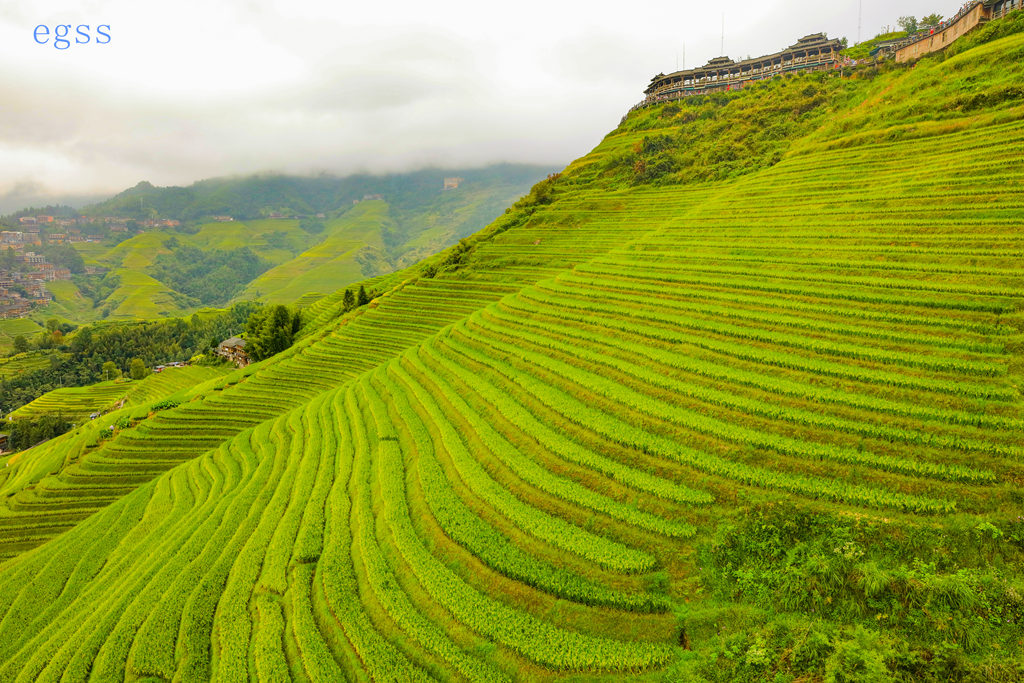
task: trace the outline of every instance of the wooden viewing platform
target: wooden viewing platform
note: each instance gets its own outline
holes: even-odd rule
[[[726,90],[740,89],[747,83],[793,73],[834,69],[840,62],[841,42],[836,39],[829,40],[823,32],[803,37],[794,45],[780,52],[758,58],[736,62],[727,57],[716,57],[703,67],[655,76],[645,91],[646,99],[639,106],[644,106],[662,101]]]

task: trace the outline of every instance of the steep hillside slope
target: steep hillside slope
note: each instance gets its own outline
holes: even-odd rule
[[[1024,102],[988,96],[1017,82],[1024,37],[1019,33],[949,58],[853,81],[796,79],[718,98],[636,112],[589,154],[475,236],[424,265],[383,280],[389,291],[364,310],[338,318],[335,294],[316,303],[304,339],[286,353],[220,379],[192,401],[157,414],[92,448],[73,433],[5,468],[0,490],[0,679],[355,680],[774,680],[1020,680],[1024,615],[1021,435],[1024,430],[1024,195]],[[700,121],[736,132],[737,155],[714,156],[716,141],[689,128]],[[759,129],[738,136],[753,110],[788,134],[776,141]],[[945,101],[929,91],[914,109],[915,88],[933,81],[945,83]]]

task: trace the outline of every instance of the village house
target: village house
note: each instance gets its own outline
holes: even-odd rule
[[[221,342],[218,346],[217,355],[234,363],[239,367],[243,367],[249,364],[249,359],[245,352],[246,341],[238,337],[233,337]]]
[[[47,282],[72,279],[69,268],[48,263],[43,255],[32,252],[20,253],[20,249],[15,252],[18,260],[26,266],[16,267],[13,272],[5,270],[0,272],[0,318],[20,318],[28,315],[34,305],[39,306],[51,303],[53,298],[46,285]]]
[[[28,315],[31,310],[31,302],[19,298],[17,299],[9,299],[4,303],[0,303],[0,319],[7,319],[20,318]]]

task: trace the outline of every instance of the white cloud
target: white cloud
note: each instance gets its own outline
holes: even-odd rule
[[[722,6],[693,2],[638,0],[633,2],[534,0],[500,4],[463,0],[431,3],[385,0],[374,3],[287,0],[155,3],[130,0],[6,0],[0,8],[0,195],[8,195],[20,184],[38,195],[40,185],[59,193],[117,191],[144,178],[158,184],[179,184],[210,176],[268,170],[353,172],[398,170],[425,164],[471,164],[505,160],[564,164],[589,151],[641,95],[652,74],[674,69],[678,58],[691,67],[720,54]],[[726,53],[736,58],[776,51],[812,31],[856,37],[858,2],[808,4],[791,0],[738,0],[726,6]],[[65,52],[33,42],[33,27],[40,24],[110,24],[111,45],[73,45]],[[902,14],[935,12],[933,1],[907,0],[899,11],[881,0],[865,0],[864,37],[870,36]],[[955,12],[957,2],[937,10]]]

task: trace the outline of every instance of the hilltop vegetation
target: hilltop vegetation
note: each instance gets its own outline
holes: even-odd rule
[[[1024,429],[1024,195],[1024,101],[1015,97],[1024,33],[1013,33],[950,56],[841,80],[805,78],[633,113],[591,153],[542,183],[485,229],[421,263],[365,283],[378,297],[352,311],[342,290],[311,303],[290,349],[123,419],[115,413],[23,453],[0,474],[0,680],[371,680],[1018,681],[1024,678],[1024,502],[1021,434]],[[655,177],[636,173],[638,160],[674,166]],[[716,134],[729,154],[715,159]]]
[[[643,109],[632,114],[615,133],[621,135],[614,147],[606,143],[593,153],[603,155],[599,164],[587,157],[573,164],[565,175],[566,182],[600,183],[610,187],[643,184],[673,184],[724,180],[767,168],[779,162],[794,143],[814,131],[831,116],[863,98],[871,81],[866,74],[857,79],[836,79],[827,74],[817,74],[794,80],[778,79],[754,84],[744,97],[723,93],[695,97],[658,107]],[[631,145],[624,145],[623,131],[644,134],[639,139],[630,135]]]

